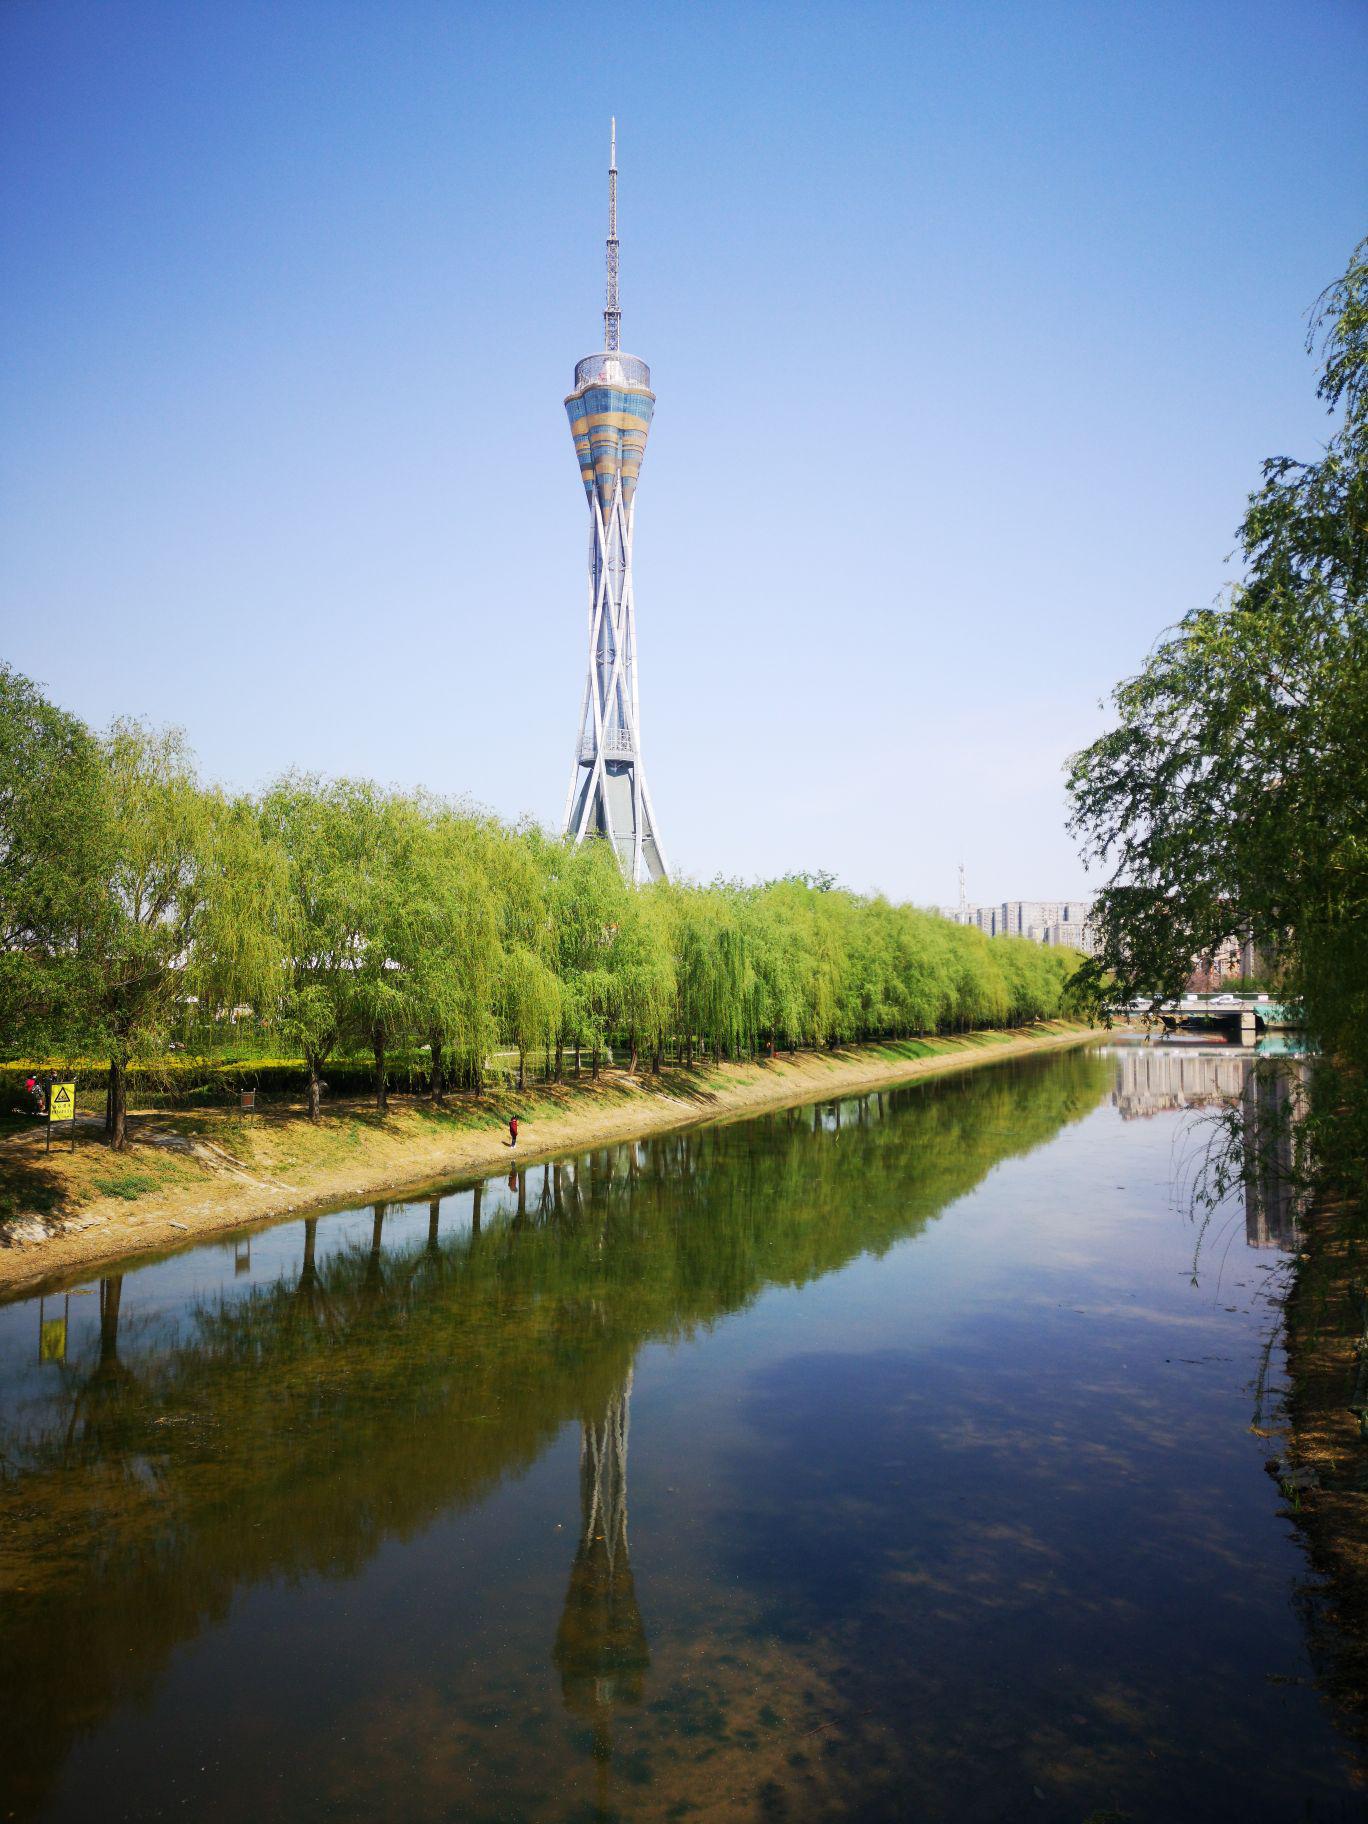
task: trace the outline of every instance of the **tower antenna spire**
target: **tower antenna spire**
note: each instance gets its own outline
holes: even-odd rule
[[[617,234],[617,199],[616,120],[612,116],[610,130],[609,204],[609,227],[606,248],[606,304],[604,312],[605,334],[605,351],[618,351],[621,310],[619,304],[619,246]]]

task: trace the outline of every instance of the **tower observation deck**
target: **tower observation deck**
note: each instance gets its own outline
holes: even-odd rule
[[[589,641],[588,670],[563,827],[577,841],[596,834],[611,842],[624,873],[633,882],[665,877],[667,870],[642,764],[632,558],[635,492],[655,404],[647,363],[620,350],[620,311],[618,297],[617,178],[614,120],[609,175],[609,225],[603,350],[576,363],[573,390],[565,402],[590,514],[588,578]]]

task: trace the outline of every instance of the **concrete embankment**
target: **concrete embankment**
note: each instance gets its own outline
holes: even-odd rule
[[[1054,1022],[1024,1031],[971,1033],[954,1038],[821,1052],[649,1076],[605,1071],[598,1079],[452,1099],[440,1109],[423,1100],[395,1100],[385,1117],[359,1104],[331,1105],[316,1125],[297,1108],[268,1109],[249,1116],[224,1111],[146,1112],[132,1120],[130,1149],[112,1155],[95,1121],[79,1124],[75,1149],[46,1152],[37,1126],[0,1142],[0,1293],[15,1293],[67,1281],[130,1255],[162,1253],[196,1239],[275,1220],[301,1210],[397,1196],[679,1126],[868,1090],[1081,1043],[1106,1035],[1067,1022]],[[508,1114],[518,1113],[521,1129],[516,1153],[507,1143]]]

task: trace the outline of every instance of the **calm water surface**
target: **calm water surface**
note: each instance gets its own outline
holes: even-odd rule
[[[591,1819],[1274,1820],[1358,1817],[1349,1762],[1315,1687],[1302,1624],[1318,1593],[1250,1422],[1276,1405],[1281,1359],[1268,1349],[1280,1264],[1277,1217],[1231,1205],[1207,1230],[1197,1271],[1180,1181],[1201,1139],[1184,1104],[1238,1084],[1239,1059],[1137,1051],[1061,1053],[888,1093],[657,1138],[427,1198],[297,1221],[0,1309],[0,1817],[71,1819],[587,1820]]]

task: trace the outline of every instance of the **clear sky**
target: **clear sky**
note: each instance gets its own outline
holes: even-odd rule
[[[1368,229],[1368,8],[1358,0],[1197,3],[583,6],[10,0],[0,11],[4,287],[0,287],[0,615],[2,655],[95,725],[126,712],[185,727],[208,776],[247,789],[292,766],[420,785],[553,823],[564,802],[584,672],[586,512],[562,404],[576,358],[600,347],[608,115],[618,115],[624,346],[651,363],[658,404],[638,498],[636,564],[643,728],[652,791],[673,866],[701,878],[827,868],[854,887],[948,903],[962,858],[973,899],[1072,894],[1086,883],[1063,827],[1062,759],[1101,726],[1097,701],[1181,613],[1219,590],[1243,501],[1266,454],[1314,452],[1328,432],[1303,344],[1305,310]]]

